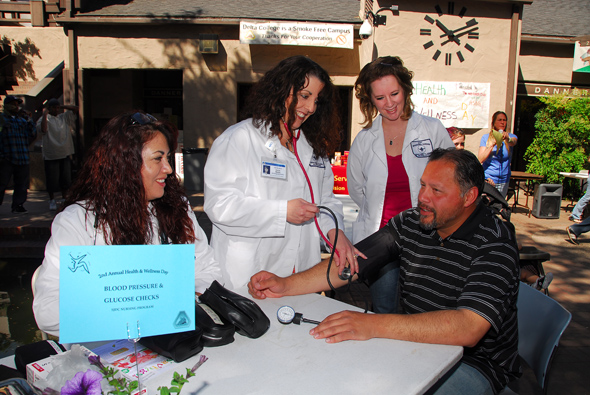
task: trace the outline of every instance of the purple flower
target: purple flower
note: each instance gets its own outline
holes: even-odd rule
[[[94,365],[98,365],[100,362],[100,357],[97,355],[90,355],[88,358],[89,362]]]
[[[101,385],[100,383],[103,377],[101,373],[89,369],[85,372],[79,372],[61,388],[61,395],[101,395]]]

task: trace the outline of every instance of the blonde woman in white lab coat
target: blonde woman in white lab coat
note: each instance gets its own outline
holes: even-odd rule
[[[213,224],[211,244],[224,274],[226,287],[234,289],[246,285],[252,275],[263,269],[283,277],[307,269],[321,261],[320,241],[321,237],[314,222],[316,215],[321,229],[332,244],[336,234],[336,223],[326,210],[318,210],[318,205],[326,206],[335,213],[338,226],[337,255],[335,259],[341,270],[346,265],[357,266],[356,257],[358,253],[344,234],[342,204],[333,195],[333,175],[328,157],[339,143],[340,124],[335,104],[336,91],[327,73],[318,64],[303,56],[296,56],[284,60],[263,76],[250,95],[247,112],[251,117],[229,128],[217,138],[211,148],[205,168],[205,198],[204,209]],[[313,190],[313,200],[305,176],[298,162],[296,153],[304,167]]]
[[[360,102],[361,111],[365,118],[365,128],[358,134],[353,143],[349,154],[347,168],[347,185],[350,196],[359,207],[359,214],[353,225],[353,242],[357,243],[387,224],[390,219],[399,213],[417,205],[417,200],[420,187],[420,179],[432,151],[437,148],[446,148],[454,146],[447,131],[439,120],[415,113],[411,99],[412,88],[412,72],[407,69],[399,57],[385,56],[377,59],[363,67],[355,84],[356,95]],[[392,263],[382,269],[378,278],[372,279],[370,287],[374,311],[378,313],[397,313],[398,266]]]

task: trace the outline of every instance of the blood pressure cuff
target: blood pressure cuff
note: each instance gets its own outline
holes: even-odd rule
[[[236,327],[239,334],[252,338],[257,338],[263,335],[270,328],[270,320],[255,302],[251,300],[226,289],[215,280],[198,299],[212,308],[222,319]]]
[[[203,348],[203,342],[202,340],[203,330],[197,326],[195,330],[183,332],[168,334],[146,337],[142,337],[139,342],[139,343],[163,356],[173,359],[176,362],[181,362],[199,353]]]
[[[67,350],[60,344],[51,340],[45,340],[39,342],[23,345],[16,348],[15,353],[15,364],[18,371],[26,376],[26,365],[30,363],[38,361],[59,353],[65,352]]]
[[[362,253],[369,258],[365,259],[359,256],[357,260],[359,265],[358,281],[363,281],[367,280],[371,282],[375,281],[381,268],[391,262],[396,262],[399,268],[399,256],[400,254],[399,245],[394,234],[397,231],[389,224],[354,245]]]
[[[215,347],[225,345],[234,342],[235,325],[224,322],[222,318],[216,313],[210,307],[203,303],[196,303],[195,308],[195,317],[198,326],[203,329],[203,334],[202,338],[204,347]]]

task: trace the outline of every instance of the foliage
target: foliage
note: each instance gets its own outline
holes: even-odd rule
[[[116,378],[117,370],[109,366],[104,366],[101,361],[99,356],[92,355],[88,357],[89,362],[99,368],[102,375],[114,389],[106,394],[121,395],[129,395],[138,388],[138,381],[132,381],[130,382],[124,378]],[[199,361],[190,369],[186,368],[186,375],[184,376],[174,371],[171,387],[167,387],[163,386],[158,388],[161,395],[179,394],[184,386],[191,377],[195,376],[195,371],[208,359],[205,355],[201,355]],[[68,394],[62,394],[63,395],[95,395],[90,392],[72,392]]]
[[[528,162],[526,171],[545,176],[545,183],[559,183],[564,179],[558,172],[577,172],[584,167],[590,152],[590,99],[586,98],[573,99],[562,96],[539,97],[545,106],[539,110],[535,116],[536,120],[535,124],[536,134],[533,141],[526,151],[524,157]]]
[[[159,387],[160,393],[162,395],[169,395],[173,393],[179,394],[181,391],[184,384],[187,383],[189,378],[195,376],[195,372],[203,363],[207,361],[207,357],[201,354],[199,361],[194,365],[192,369],[186,369],[186,376],[183,376],[176,372],[174,372],[173,378],[171,381],[171,387]]]
[[[123,395],[129,395],[138,388],[138,382],[137,380],[129,382],[124,378],[115,378],[118,371],[112,367],[108,367],[104,366],[100,360],[100,356],[89,356],[88,359],[91,364],[97,366],[104,377],[108,382],[110,386],[111,386],[115,389],[106,394]]]

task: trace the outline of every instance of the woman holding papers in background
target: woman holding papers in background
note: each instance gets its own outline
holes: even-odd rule
[[[118,116],[110,120],[102,130],[90,149],[87,157],[65,201],[63,209],[55,218],[52,224],[52,235],[45,248],[45,258],[39,270],[35,284],[33,308],[36,320],[40,329],[52,335],[59,335],[59,288],[60,246],[105,245],[190,244],[195,244],[195,292],[202,293],[212,281],[221,279],[221,273],[205,234],[199,225],[170,163],[171,154],[175,151],[178,131],[172,124],[160,121],[148,114],[138,112]]]
[[[505,112],[501,111],[496,111],[492,117],[492,126],[489,134],[482,137],[478,153],[478,157],[484,168],[486,179],[490,184],[494,185],[504,198],[506,197],[508,190],[511,172],[510,166],[512,151],[512,147],[516,145],[517,141],[516,135],[510,133],[506,130],[507,122],[507,116]]]

